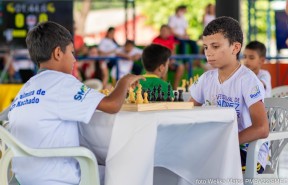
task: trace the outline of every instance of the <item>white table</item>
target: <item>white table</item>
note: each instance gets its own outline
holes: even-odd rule
[[[157,168],[154,180],[154,184],[165,185],[171,184],[175,185],[202,184],[215,184],[208,181],[208,177],[214,180],[223,180],[219,184],[231,184],[233,183],[227,183],[228,180],[241,181],[242,177],[238,137],[238,131],[236,115],[233,108],[199,107],[192,110],[181,110],[138,112],[120,112],[114,115],[110,115],[102,112],[95,112],[89,125],[80,124],[80,143],[93,151],[97,157],[98,161],[103,164],[106,162],[106,172],[105,185],[153,185],[153,170],[155,166],[164,168]],[[241,184],[241,182],[233,184]],[[169,177],[166,176],[170,173]]]

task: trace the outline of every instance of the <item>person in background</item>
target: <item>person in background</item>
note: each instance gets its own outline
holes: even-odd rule
[[[265,97],[271,97],[271,77],[270,73],[266,70],[261,69],[261,68],[265,61],[266,53],[266,48],[264,44],[260,42],[257,41],[253,41],[246,45],[243,56],[244,61],[244,65],[253,71],[258,78],[262,83],[264,85],[265,93]]]
[[[216,18],[215,13],[215,6],[213,4],[209,3],[205,8],[205,12],[203,16],[202,22],[204,29],[208,24],[208,23],[215,19]]]
[[[167,25],[162,25],[160,29],[160,35],[153,39],[152,43],[155,44],[159,44],[166,47],[171,50],[171,52],[174,56],[176,52],[175,49],[176,49],[175,47],[178,42],[175,39],[173,35],[169,26]],[[173,60],[170,59],[169,66],[169,70],[174,71],[175,73],[174,79],[173,88],[174,89],[176,90],[179,85],[179,84],[184,72],[184,67],[183,63]],[[165,79],[167,79],[166,77]]]
[[[109,74],[108,68],[106,62],[102,60],[101,61],[97,60],[96,60],[91,59],[80,62],[79,61],[79,65],[83,80],[91,79],[95,78],[101,80],[103,84],[103,88],[106,88],[107,82],[108,84]],[[95,57],[99,56],[98,50],[96,46],[91,46],[93,47],[89,47],[88,52],[88,56],[86,57]]]
[[[142,50],[136,47],[134,41],[130,40],[127,40],[124,46],[117,49],[116,54],[118,56],[122,58],[118,60],[119,76],[117,77],[121,78],[125,75],[131,73],[133,66],[134,62],[140,59],[142,54]],[[111,71],[111,75],[113,79],[114,80],[118,79],[117,78],[116,66],[113,66],[112,70]]]
[[[105,38],[102,39],[99,44],[98,47],[99,52],[100,56],[116,56],[116,51],[119,46],[115,39],[114,40],[115,28],[113,27],[109,27],[106,34]],[[110,69],[116,64],[116,60],[109,60],[108,64],[108,68]]]

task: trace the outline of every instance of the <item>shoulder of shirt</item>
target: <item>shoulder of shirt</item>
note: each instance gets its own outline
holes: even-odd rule
[[[265,74],[266,75],[270,75],[270,72],[268,70],[260,69],[259,73]]]
[[[57,71],[53,70],[48,70],[41,72],[42,73],[36,75],[33,77],[31,78],[43,77],[44,75],[46,79],[48,75],[49,76],[53,76],[56,80],[58,78],[63,79],[67,79],[76,80],[76,79],[73,75],[64,73],[62,72]]]
[[[237,76],[237,79],[240,80],[251,81],[253,79],[257,79],[255,80],[259,81],[258,77],[256,75],[253,71],[246,67],[247,66],[242,65],[239,72]]]
[[[214,77],[217,73],[218,75],[218,69],[213,69],[208,71],[207,71],[200,76],[203,78],[209,78]]]

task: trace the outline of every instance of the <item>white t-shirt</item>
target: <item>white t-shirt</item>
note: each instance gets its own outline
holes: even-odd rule
[[[129,74],[131,72],[133,65],[134,61],[122,59],[119,59],[118,62],[119,74],[119,78],[121,78],[127,74]],[[130,56],[132,56],[140,54],[140,55],[142,54],[142,50],[136,47],[135,47],[127,54]],[[116,66],[113,66],[112,70],[111,71],[111,76],[116,79]],[[124,47],[120,47],[122,48],[117,49],[116,53],[125,53]]]
[[[75,147],[79,146],[78,127],[79,122],[88,123],[101,100],[105,96],[87,87],[71,75],[51,70],[46,70],[31,78],[22,88],[12,103],[8,116],[11,127],[11,134],[15,136],[20,142],[29,147],[34,148],[52,148]],[[75,159],[71,158],[34,158],[21,157],[13,159],[13,169],[17,179],[21,185],[70,185],[79,184],[80,178],[80,172],[79,165]]]
[[[263,85],[252,71],[245,66],[241,65],[241,67],[226,81],[222,84],[219,83],[218,76],[218,69],[211,70],[204,73],[190,88],[191,95],[194,100],[206,106],[213,105],[221,107],[234,107],[237,113],[238,129],[239,132],[252,125],[249,111],[249,107],[255,103],[264,100],[264,93],[265,93]],[[265,168],[267,162],[268,152],[268,146],[269,145],[265,144],[261,147],[258,159],[261,165]],[[245,149],[247,149],[247,145],[245,145]]]
[[[118,47],[118,45],[112,40],[108,38],[103,38],[99,44],[98,49],[103,52],[110,52],[117,49]],[[115,53],[112,53],[108,56],[115,56]]]
[[[185,30],[187,29],[188,25],[187,21],[185,20],[184,16],[181,17],[174,15],[170,17],[168,21],[168,25],[173,29],[176,34],[181,35],[185,35]]]
[[[257,75],[258,79],[264,83],[266,87],[265,92],[265,98],[271,97],[271,88],[272,90],[271,83],[271,78],[270,73],[266,70],[264,70],[260,69],[259,73]]]
[[[213,15],[206,14],[204,17],[204,27],[206,27],[210,22],[216,18],[216,17],[217,16]]]

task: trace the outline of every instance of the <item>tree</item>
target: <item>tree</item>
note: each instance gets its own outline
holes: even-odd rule
[[[142,8],[142,13],[146,16],[148,20],[147,23],[154,26],[158,30],[162,24],[167,24],[169,16],[173,15],[175,12],[175,8],[180,5],[186,5],[187,7],[187,12],[185,16],[187,20],[189,25],[188,30],[188,34],[192,36],[190,37],[195,40],[198,40],[199,36],[201,35],[203,30],[202,19],[205,10],[205,6],[210,3],[211,3],[215,4],[215,0],[179,0],[175,1],[167,0],[159,0],[155,1],[151,0],[147,1],[148,0],[138,0],[136,5],[140,5]]]
[[[91,9],[91,1],[93,0],[84,0],[81,2],[74,2],[75,4],[75,9],[74,14],[75,12],[74,18],[75,24],[77,28],[77,33],[81,35],[84,35],[84,31],[86,19],[90,9]]]

